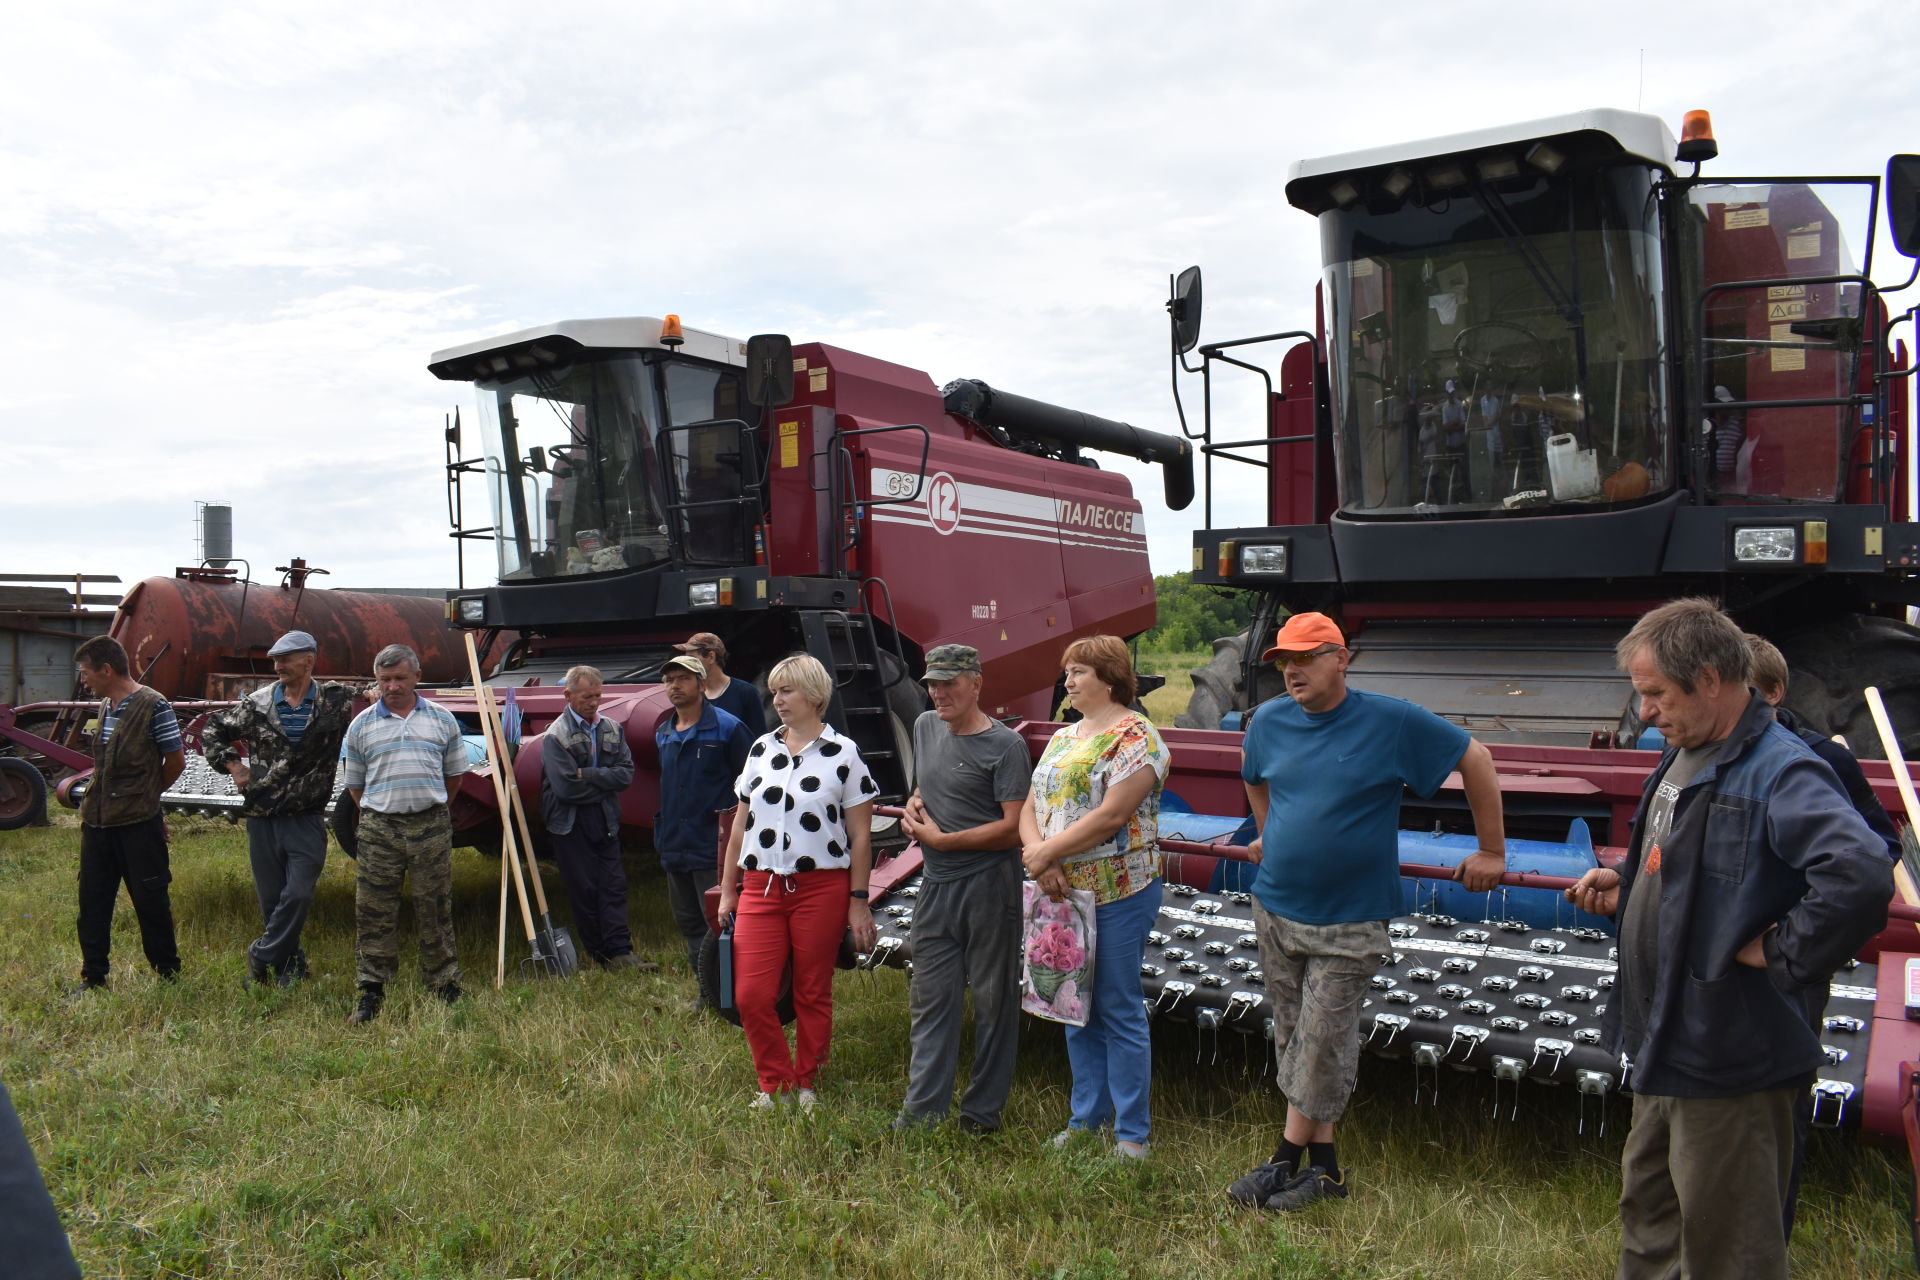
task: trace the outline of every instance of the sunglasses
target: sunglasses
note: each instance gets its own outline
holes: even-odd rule
[[[1275,666],[1283,668],[1289,666],[1305,666],[1321,656],[1342,651],[1337,647],[1330,647],[1304,652],[1284,652],[1275,659]]]

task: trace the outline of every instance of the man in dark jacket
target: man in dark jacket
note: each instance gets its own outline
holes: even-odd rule
[[[1802,740],[1834,772],[1853,805],[1877,836],[1886,844],[1889,858],[1897,861],[1901,852],[1900,838],[1887,811],[1873,791],[1856,758],[1846,745],[1811,729],[1782,705],[1788,688],[1789,668],[1779,649],[1770,642],[1750,632],[1748,639],[1754,662],[1750,682],[1773,708],[1777,720]]]
[[[318,644],[309,633],[295,630],[280,637],[268,651],[278,679],[210,720],[200,737],[207,764],[230,774],[242,797],[247,826],[250,865],[263,920],[263,933],[248,946],[246,982],[290,986],[308,972],[301,936],[326,859],[326,809],[331,796],[342,740],[356,713],[359,688],[345,683],[314,681]],[[244,758],[235,747],[243,742],[249,749]]]
[[[572,907],[581,947],[597,962],[608,969],[652,969],[656,967],[633,956],[627,909],[627,879],[620,846],[620,794],[634,781],[633,759],[619,724],[598,713],[603,687],[601,672],[591,666],[575,666],[563,677],[567,707],[546,731],[542,745],[542,814]]]
[[[661,676],[675,714],[661,723],[655,734],[660,766],[661,808],[654,823],[654,842],[668,877],[670,907],[686,942],[690,964],[697,970],[699,951],[708,931],[703,903],[704,893],[718,882],[718,811],[735,808],[734,784],[744,766],[754,736],[737,717],[702,695],[706,669],[698,656],[686,654],[667,661]]]
[[[81,644],[74,656],[81,681],[103,700],[98,712],[93,775],[80,804],[81,838],[77,932],[82,954],[81,991],[108,986],[112,918],[122,881],[134,906],[147,962],[162,979],[174,980],[181,969],[168,890],[171,877],[167,834],[159,797],[185,770],[184,744],[175,714],[164,696],[132,679],[126,649],[110,636],[97,636]]]
[[[1647,784],[1624,870],[1590,870],[1567,895],[1584,910],[1619,917],[1619,981],[1602,1022],[1609,1044],[1621,1051],[1635,1096],[1633,1122],[1623,1155],[1621,1277],[1786,1278],[1787,1248],[1781,1218],[1793,1147],[1792,1106],[1824,1056],[1805,1017],[1804,992],[1822,983],[1883,925],[1892,881],[1884,849],[1849,802],[1830,770],[1747,687],[1751,651],[1740,628],[1707,600],[1681,600],[1651,611],[1620,643],[1617,653],[1637,692],[1641,717],[1664,735],[1670,747]]]

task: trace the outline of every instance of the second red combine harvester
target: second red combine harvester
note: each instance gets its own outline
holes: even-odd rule
[[[856,740],[888,802],[903,799],[910,787],[910,721],[926,705],[917,678],[926,648],[956,641],[980,650],[993,715],[1045,721],[1058,703],[1059,656],[1070,639],[1098,632],[1132,636],[1152,626],[1156,610],[1141,509],[1125,476],[1100,470],[1082,450],[1114,452],[1164,465],[1168,506],[1184,508],[1193,497],[1192,451],[1188,442],[960,380],[938,390],[927,374],[843,349],[768,335],[744,341],[686,327],[675,316],[564,321],[438,352],[428,366],[440,378],[474,383],[479,407],[478,450],[470,455],[457,413],[447,432],[449,505],[456,540],[490,543],[498,580],[455,595],[451,620],[484,636],[518,633],[510,649],[487,655],[496,686],[511,687],[528,733],[538,732],[562,709],[561,676],[575,663],[599,667],[608,685],[602,712],[624,723],[641,769],[623,800],[624,825],[649,827],[658,802],[652,730],[667,706],[657,672],[691,632],[715,632],[727,645],[729,674],[758,682],[777,660],[798,650],[814,654],[835,676],[828,721]],[[477,840],[492,827],[491,801],[471,786],[455,804],[455,826]],[[472,485],[484,487],[488,525],[466,520]],[[521,786],[538,792],[537,752],[521,755]]]

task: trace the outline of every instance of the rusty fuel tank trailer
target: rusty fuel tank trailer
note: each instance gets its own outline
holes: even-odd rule
[[[420,653],[423,682],[459,682],[467,675],[461,635],[447,626],[444,601],[436,596],[309,588],[305,585],[306,565],[296,560],[279,587],[241,579],[233,569],[182,568],[173,576],[144,579],[126,593],[109,631],[128,651],[133,675],[173,699],[219,699],[239,697],[273,674],[267,650],[279,636],[294,628],[313,634],[318,646],[317,676],[324,678],[370,678],[374,656],[388,643],[405,643]]]

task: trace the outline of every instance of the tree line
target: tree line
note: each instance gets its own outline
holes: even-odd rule
[[[1236,634],[1250,626],[1256,598],[1252,592],[1194,584],[1190,573],[1183,572],[1169,575],[1156,575],[1154,581],[1158,606],[1156,625],[1140,637],[1139,647],[1142,652],[1175,653],[1207,649],[1215,638]]]

